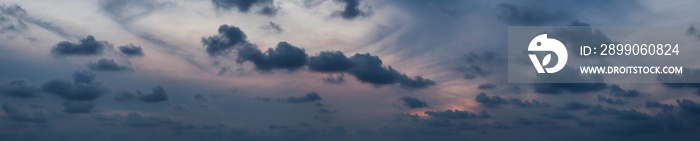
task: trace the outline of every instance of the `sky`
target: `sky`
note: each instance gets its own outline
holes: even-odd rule
[[[328,140],[398,140],[402,141],[453,140],[698,140],[700,129],[700,86],[696,83],[508,83],[507,70],[508,48],[508,26],[670,26],[688,28],[678,36],[692,46],[700,45],[700,35],[695,28],[700,22],[700,2],[687,0],[667,1],[644,0],[636,1],[575,0],[567,1],[545,0],[447,0],[431,1],[409,0],[68,0],[0,0],[0,139],[13,141],[56,140],[90,141],[95,140],[154,140],[183,141],[200,140],[305,141]],[[592,28],[584,37],[600,37],[601,42],[624,41],[626,36],[597,34]],[[687,74],[688,78],[699,77],[697,72]]]

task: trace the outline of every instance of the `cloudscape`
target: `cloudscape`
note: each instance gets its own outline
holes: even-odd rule
[[[256,141],[407,141],[508,140],[567,140],[578,141],[601,140],[700,140],[700,81],[698,69],[685,69],[681,78],[690,82],[682,83],[617,83],[591,77],[575,77],[582,83],[509,83],[509,61],[521,56],[509,56],[509,27],[553,26],[577,27],[573,30],[559,29],[550,34],[566,44],[606,44],[621,43],[642,35],[625,35],[599,30],[595,27],[682,27],[673,37],[683,42],[682,53],[691,54],[700,44],[700,34],[695,28],[700,25],[700,2],[690,0],[668,1],[640,0],[574,0],[568,1],[546,0],[437,0],[188,0],[0,0],[0,140],[5,141],[121,141],[125,140],[188,141],[216,141],[233,140]],[[569,47],[569,60],[577,59],[578,46]],[[571,66],[562,68],[562,76],[579,68]],[[531,68],[530,60],[524,55],[521,59]],[[694,63],[695,56],[682,61]]]

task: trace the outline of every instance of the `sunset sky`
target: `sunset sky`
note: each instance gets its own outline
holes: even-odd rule
[[[685,0],[671,1],[644,0],[636,1],[576,0],[568,1],[546,0],[504,1],[500,0],[168,0],[0,0],[0,141],[44,140],[101,141],[146,140],[178,141],[201,140],[244,140],[261,141],[274,140],[353,141],[358,140],[399,141],[428,140],[443,141],[454,140],[699,140],[700,133],[700,83],[671,84],[653,83],[553,83],[523,84],[507,83],[508,26],[672,26],[688,28],[687,32],[679,32],[679,37],[688,42],[690,48],[700,46],[700,34],[695,28],[700,24],[700,1]],[[614,35],[603,36],[608,42],[625,40]]]

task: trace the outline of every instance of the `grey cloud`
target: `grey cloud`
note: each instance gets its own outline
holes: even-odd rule
[[[82,113],[90,113],[94,112],[94,110],[95,104],[91,101],[65,101],[63,104],[63,111],[67,113],[75,114]]]
[[[698,32],[698,31],[694,26],[690,26],[686,31],[686,33],[687,35],[697,37],[695,38],[700,39],[700,32]]]
[[[218,8],[228,10],[235,8],[240,12],[245,13],[249,12],[254,6],[259,6],[261,7],[258,13],[263,15],[274,16],[278,12],[279,8],[276,7],[273,0],[211,0],[211,1],[216,8]]]
[[[598,95],[597,98],[598,101],[606,103],[612,105],[618,105],[622,106],[626,104],[628,102],[620,99],[609,98],[601,95]]]
[[[607,107],[603,107],[599,105],[592,108],[586,113],[589,115],[611,115],[617,118],[617,119],[626,120],[647,120],[651,118],[651,116],[633,109],[625,110],[621,110]]]
[[[494,108],[498,108],[502,105],[508,104],[508,102],[507,100],[496,95],[494,96],[489,96],[484,93],[480,93],[475,97],[475,101],[479,103],[481,105],[485,107]]]
[[[615,96],[616,97],[627,97],[625,98],[634,97],[641,97],[641,93],[636,90],[625,90],[620,87],[617,85],[611,85],[610,87],[610,91],[611,95]]]
[[[269,23],[260,27],[261,28],[263,29],[272,31],[276,33],[280,33],[284,31],[280,25],[274,22],[269,22]]]
[[[483,84],[478,85],[478,87],[476,88],[483,90],[495,89],[496,87],[497,86],[491,83],[485,83]]]
[[[354,64],[353,69],[349,72],[362,82],[369,83],[376,85],[384,85],[388,84],[399,83],[402,87],[409,88],[424,88],[435,84],[435,82],[431,80],[422,78],[421,76],[416,76],[415,78],[411,78],[405,75],[400,73],[396,70],[391,67],[392,66],[385,67],[379,57],[368,53],[364,54],[356,54],[350,58]]]
[[[359,5],[360,7],[360,0],[334,0],[338,3],[340,3],[344,4],[344,9],[336,12],[334,15],[339,16],[345,19],[350,20],[354,19],[358,17],[363,17],[368,15],[368,13],[364,11],[360,10]]]
[[[154,103],[166,101],[169,99],[168,92],[160,86],[155,86],[154,88],[153,86],[151,93],[141,94],[141,92],[136,92],[139,94],[138,97],[139,100],[145,102]]]
[[[679,104],[678,105],[679,109],[681,110],[681,114],[685,116],[693,116],[700,117],[700,103],[695,102],[691,100],[686,99],[680,100],[681,99],[675,101]]]
[[[15,108],[7,104],[3,104],[2,108],[6,115],[12,120],[17,122],[21,122],[40,123],[46,123],[48,120],[46,116],[45,116],[43,112],[39,111],[32,114],[26,112],[22,112]]]
[[[309,61],[308,66],[309,70],[319,72],[345,72],[350,70],[353,66],[353,62],[342,53],[343,52],[337,51],[323,51],[319,53],[317,54],[319,55],[309,57]]]
[[[591,108],[591,106],[589,105],[578,102],[574,101],[576,102],[570,102],[565,105],[563,106],[565,107],[562,107],[563,110],[572,111],[582,110]]]
[[[124,71],[131,70],[131,67],[127,65],[125,65],[119,64],[114,61],[114,59],[106,60],[108,59],[101,58],[96,62],[92,62],[87,65],[90,70],[97,71]]]
[[[221,25],[218,29],[218,33],[219,34],[207,37],[202,37],[201,41],[206,47],[207,53],[211,56],[228,55],[230,52],[236,45],[248,43],[247,37],[243,31],[239,28],[235,26],[225,25]]]
[[[51,54],[57,57],[64,56],[69,56],[76,55],[80,56],[99,55],[103,54],[104,50],[111,47],[112,45],[105,41],[97,41],[94,36],[88,35],[86,38],[82,39],[77,43],[70,42],[68,41],[64,41],[60,42],[52,47]]]
[[[162,2],[162,3],[155,1],[131,0],[100,0],[99,3],[102,10],[109,16],[114,19],[118,21],[130,21],[145,16],[158,9],[165,6],[174,5],[174,3],[170,2]]]
[[[429,107],[428,106],[428,104],[424,101],[417,98],[412,97],[408,96],[403,97],[399,98],[403,103],[403,105],[410,109],[421,108]]]
[[[36,25],[42,28],[66,38],[79,38],[79,36],[75,35],[64,30],[60,27],[55,25],[53,22],[44,20],[31,15],[23,8],[19,4],[10,5],[6,5],[2,4],[0,7],[0,15],[5,15],[14,17],[18,19],[17,24],[10,27],[11,28],[27,29],[27,23],[31,23]]]
[[[529,100],[523,100],[515,98],[511,98],[509,102],[511,104],[521,107],[550,107],[550,105],[548,103],[540,102],[536,100],[532,100],[528,101]]]
[[[674,105],[668,104],[664,104],[659,102],[653,101],[647,101],[644,107],[647,108],[658,108],[662,109],[662,112],[667,113],[668,113],[672,112],[675,107]]]
[[[562,120],[571,119],[579,119],[576,116],[565,112],[555,112],[551,113],[543,113],[539,115],[541,116],[553,119],[564,119]]]
[[[448,109],[450,110],[438,111],[425,111],[424,113],[432,117],[442,118],[453,119],[459,119],[478,118],[491,118],[492,116],[487,112],[482,110],[479,114],[471,113],[473,112],[456,110]]]
[[[561,11],[548,11],[549,9],[538,8],[518,5],[507,3],[503,3],[498,5],[497,4],[499,18],[510,25],[520,25],[524,26],[531,25],[540,25],[564,20],[569,19],[569,14]]]
[[[122,54],[132,57],[130,56],[136,56],[141,57],[146,55],[144,53],[141,46],[138,46],[131,44],[127,45],[125,45],[118,47],[118,48]]]
[[[292,96],[285,99],[281,99],[281,101],[292,103],[306,103],[318,101],[322,100],[321,96],[315,92],[309,92],[303,96],[297,97]]]
[[[334,76],[332,75],[326,76],[328,77],[323,78],[323,81],[326,83],[338,84],[346,82],[345,81],[345,75],[341,73],[342,74],[338,74]]]
[[[78,71],[74,73],[74,83],[61,79],[54,79],[44,83],[41,86],[42,90],[48,93],[53,94],[66,99],[83,101],[96,99],[101,96],[109,92],[109,90],[97,82],[93,82],[95,78],[95,75],[89,72],[85,71]]]
[[[21,97],[26,98],[33,97],[37,95],[41,92],[41,89],[36,86],[25,79],[21,78],[17,79],[15,79],[9,80],[1,84],[0,85],[0,93],[8,96]]]
[[[466,79],[474,79],[478,77],[484,77],[489,75],[493,70],[492,65],[495,63],[500,63],[502,62],[498,62],[496,54],[492,52],[484,52],[480,53],[470,52],[462,56],[462,58],[465,64],[463,66],[459,66],[456,70],[464,74],[463,78]]]
[[[565,92],[570,92],[576,94],[586,93],[604,90],[608,88],[608,85],[604,83],[538,83],[533,85],[535,85],[535,92],[545,94],[552,94],[556,95],[561,94]]]
[[[300,68],[306,64],[308,60],[308,56],[303,48],[297,47],[286,42],[281,42],[273,49],[272,47],[263,53],[254,46],[245,46],[238,52],[238,56],[237,61],[242,62],[250,61],[254,64],[257,70],[264,71],[270,71],[273,69],[286,69],[292,71]]]

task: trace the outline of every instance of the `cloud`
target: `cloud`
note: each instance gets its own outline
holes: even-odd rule
[[[491,67],[493,64],[500,63],[497,59],[496,53],[490,52],[484,52],[480,53],[470,52],[462,56],[463,62],[466,65],[458,66],[457,71],[464,73],[463,78],[466,79],[474,79],[478,77],[484,77],[489,75],[494,69]]]
[[[686,34],[689,36],[693,36],[697,38],[698,39],[700,39],[700,32],[698,32],[698,31],[695,27],[691,25],[686,31]]]
[[[308,56],[303,48],[297,47],[286,42],[279,42],[275,48],[269,48],[266,52],[262,52],[254,46],[245,46],[239,50],[238,55],[237,61],[242,63],[248,61],[252,62],[257,70],[264,71],[270,71],[273,69],[286,69],[291,71],[299,69],[307,63]]]
[[[54,22],[44,20],[40,18],[35,17],[31,15],[23,8],[17,4],[12,5],[8,5],[0,4],[0,15],[5,15],[17,18],[18,21],[16,27],[14,24],[12,28],[27,29],[27,23],[31,23],[36,25],[40,27],[65,38],[79,38],[78,36],[71,33],[67,32],[60,27],[55,25]],[[29,37],[28,39],[37,39]]]
[[[323,51],[314,56],[309,57],[309,61],[308,66],[309,70],[317,72],[346,72],[353,68],[354,63],[341,52],[339,51]]]
[[[647,108],[658,108],[662,109],[662,112],[667,113],[668,113],[672,112],[675,107],[674,105],[668,104],[664,104],[659,102],[653,101],[647,101],[644,107]]]
[[[478,86],[477,88],[481,90],[486,90],[493,89],[497,88],[495,87],[497,86],[491,83],[485,83],[478,85]]]
[[[565,92],[570,92],[576,94],[587,93],[591,92],[604,90],[608,88],[608,85],[604,83],[538,83],[533,85],[535,85],[535,92],[543,94],[552,94],[556,95],[561,94]]]
[[[260,27],[262,29],[268,30],[272,31],[276,33],[280,33],[284,31],[280,25],[274,22],[269,22],[269,23]]]
[[[628,102],[620,99],[618,99],[608,98],[604,96],[600,95],[598,95],[597,98],[598,101],[606,103],[612,105],[618,105],[622,106],[626,104]]]
[[[113,19],[117,20],[118,22],[127,21],[131,21],[147,15],[154,11],[166,6],[173,5],[175,4],[171,2],[164,2],[160,3],[156,1],[131,0],[100,0],[99,2],[101,10],[105,12],[109,16]]]
[[[86,38],[82,39],[77,43],[70,42],[68,41],[64,41],[60,42],[52,47],[51,54],[57,57],[64,56],[70,56],[74,55],[79,56],[102,55],[106,48],[111,48],[112,45],[105,41],[99,41],[95,39],[92,35],[88,35]]]
[[[12,120],[17,122],[21,122],[40,123],[46,123],[48,120],[44,114],[43,112],[39,111],[32,114],[26,112],[22,112],[15,108],[7,104],[3,104],[2,108],[6,115]]]
[[[550,9],[544,8],[539,8],[531,7],[516,5],[508,3],[497,4],[499,18],[510,25],[520,25],[524,26],[531,25],[541,25],[553,22],[569,19],[569,14],[562,11],[547,11]]]
[[[492,116],[487,112],[482,110],[479,114],[471,113],[473,112],[456,110],[448,109],[450,110],[438,111],[429,111],[423,112],[426,114],[432,117],[440,118],[455,119],[459,119],[478,118],[491,118]]]
[[[358,17],[363,17],[368,15],[368,13],[359,9],[360,4],[360,0],[334,0],[338,3],[340,3],[344,4],[344,9],[339,11],[337,11],[333,14],[336,16],[339,16],[345,19],[350,20],[354,19]]]
[[[0,85],[0,93],[9,96],[20,97],[27,98],[37,96],[41,91],[42,90],[25,79],[21,78],[18,79],[15,79],[9,80],[1,84]]]
[[[403,102],[404,106],[405,106],[410,109],[421,108],[429,107],[428,106],[428,104],[424,101],[417,98],[412,97],[408,96],[404,96],[406,97],[402,97],[398,99]]]
[[[564,112],[554,112],[552,113],[543,113],[539,115],[541,116],[553,119],[577,119],[579,118],[574,115]]]
[[[97,82],[93,82],[95,78],[95,75],[89,72],[85,71],[76,71],[74,74],[74,82],[72,83],[62,79],[53,79],[41,85],[42,90],[48,93],[53,94],[66,99],[73,100],[83,101],[92,100],[96,99],[110,91]]]
[[[345,75],[341,73],[342,74],[338,74],[334,76],[335,75],[330,75],[324,78],[323,77],[323,82],[327,83],[336,84],[344,83],[345,81]]]
[[[94,112],[94,110],[95,104],[91,101],[65,101],[63,104],[64,109],[63,110],[64,112],[73,114],[82,113],[90,113]]]
[[[567,103],[564,107],[561,108],[564,110],[571,111],[575,111],[587,109],[591,108],[591,106],[589,105],[578,102],[574,101],[576,102],[571,102]]]
[[[124,71],[131,70],[131,67],[127,65],[122,65],[115,62],[114,59],[107,60],[107,59],[102,58],[95,62],[91,62],[87,65],[90,70],[97,71]]]
[[[142,47],[140,46],[138,46],[131,44],[127,45],[125,45],[118,47],[121,53],[127,56],[134,57],[141,57],[145,56],[144,52],[142,51]]]
[[[521,107],[525,108],[526,107],[550,107],[550,105],[546,103],[535,100],[534,99],[529,101],[525,100],[523,100],[515,98],[511,98],[509,102],[511,104]]]
[[[273,0],[211,0],[216,9],[217,8],[228,10],[235,8],[240,12],[245,13],[249,12],[254,6],[261,6],[260,11],[259,9],[258,13],[263,15],[274,16],[278,12],[279,8],[276,7]]]
[[[137,91],[138,95],[138,99],[143,102],[155,103],[160,102],[166,101],[169,99],[168,92],[160,86],[155,86],[154,88],[153,86],[151,93],[143,94],[142,95],[140,91]]]
[[[284,102],[295,103],[306,103],[318,101],[322,100],[321,96],[319,95],[315,92],[310,92],[306,94],[306,95],[298,97],[294,97],[294,96],[286,98],[287,99],[282,99],[280,100]]]
[[[616,97],[623,97],[627,98],[634,97],[641,97],[641,93],[636,90],[625,90],[620,87],[618,86],[620,85],[611,85],[610,87],[610,91],[611,95],[615,96]]]
[[[485,107],[492,108],[498,108],[502,105],[508,104],[508,102],[507,100],[496,95],[494,96],[489,96],[484,93],[481,93],[476,96],[475,101],[479,103],[481,105]]]
[[[700,104],[691,100],[685,99],[681,100],[676,100],[676,101],[678,104],[679,109],[681,110],[681,114],[685,116],[700,116]]]
[[[389,66],[384,66],[378,56],[375,56],[368,53],[364,54],[355,54],[350,58],[354,64],[353,69],[349,72],[362,82],[369,83],[376,85],[382,85],[398,83],[405,88],[424,88],[430,86],[435,85],[435,82],[429,79],[425,79],[419,76],[412,78],[400,73],[396,70]]]
[[[246,44],[248,43],[246,34],[239,28],[235,26],[225,25],[221,25],[218,29],[218,33],[219,34],[207,37],[202,37],[201,42],[206,46],[206,50],[209,55],[212,56],[228,55],[233,48],[237,45],[242,44]]]

